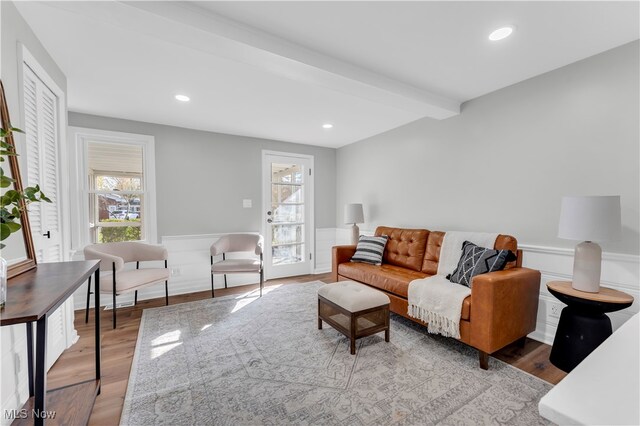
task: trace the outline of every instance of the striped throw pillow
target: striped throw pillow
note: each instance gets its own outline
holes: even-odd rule
[[[388,238],[388,236],[384,235],[379,237],[371,236],[360,236],[355,253],[351,259],[351,262],[357,262],[368,263],[381,266],[383,254]]]

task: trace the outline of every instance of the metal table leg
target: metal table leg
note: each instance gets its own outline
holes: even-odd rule
[[[95,272],[95,282],[94,289],[95,287],[94,295],[95,299],[94,301],[95,331],[94,329],[95,337],[95,360],[96,376],[96,380],[101,380],[101,361],[100,320],[100,269],[98,268]],[[98,396],[101,391],[101,383],[98,389]],[[114,310],[115,312],[115,305]]]
[[[28,373],[29,397],[34,397],[34,371],[33,348],[33,322],[27,322],[26,325],[27,352]]]
[[[46,351],[47,329],[47,320],[48,314],[44,314],[37,322],[36,331],[36,351],[35,374],[35,390],[34,413],[34,425],[44,425],[46,412],[46,381],[47,377],[46,366]]]

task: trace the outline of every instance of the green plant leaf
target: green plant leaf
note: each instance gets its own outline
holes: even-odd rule
[[[17,231],[21,229],[21,225],[19,223],[13,222],[6,222],[6,224],[9,228],[11,233],[17,232]]]
[[[10,186],[11,186],[14,181],[14,179],[9,178],[6,176],[2,175],[1,177],[0,175],[0,188],[6,188]]]
[[[4,240],[10,236],[11,232],[10,228],[7,224],[3,223],[1,224],[0,225],[0,240]]]

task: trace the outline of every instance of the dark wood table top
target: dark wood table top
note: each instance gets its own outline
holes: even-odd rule
[[[36,268],[14,277],[8,281],[7,298],[5,306],[0,312],[0,326],[10,325],[36,321],[46,314],[53,311],[75,292],[99,267],[99,260],[91,260],[87,261],[78,261],[47,263],[38,264]]]

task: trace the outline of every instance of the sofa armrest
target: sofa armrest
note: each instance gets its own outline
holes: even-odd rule
[[[479,275],[473,278],[471,296],[471,345],[485,352],[490,354],[523,337],[535,330],[539,297],[540,279],[541,275],[539,271],[527,268],[512,268],[512,269]]]
[[[356,245],[344,245],[340,246],[333,246],[332,251],[332,280],[336,283],[338,280],[338,265],[342,263],[348,262],[355,253],[356,249]]]

